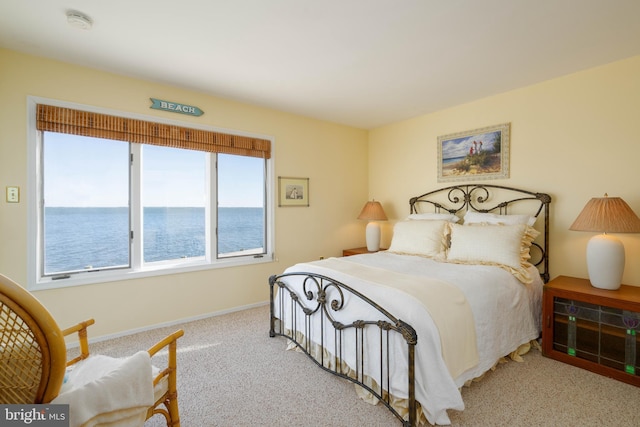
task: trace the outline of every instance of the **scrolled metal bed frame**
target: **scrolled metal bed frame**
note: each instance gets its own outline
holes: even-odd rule
[[[270,337],[283,336],[287,338],[324,370],[361,386],[388,408],[405,426],[416,426],[418,422],[415,392],[415,348],[418,337],[414,328],[390,313],[376,302],[347,285],[329,277],[309,272],[290,272],[271,276],[269,280],[270,292]],[[531,245],[540,251],[531,262],[538,267],[541,277],[545,283],[549,280],[548,264],[549,218],[549,207],[551,200],[550,195],[509,187],[485,184],[466,184],[441,188],[410,199],[410,213],[425,212],[425,206],[434,212],[445,212],[461,214],[469,210],[477,212],[508,214],[514,205],[526,202],[535,204],[527,213],[537,217],[543,215],[544,221],[539,239]],[[408,420],[392,406],[389,390],[390,378],[390,341],[398,341],[407,346],[407,379]],[[383,320],[354,319],[349,323],[336,321],[334,314],[348,309],[345,305],[346,293],[376,309]],[[365,377],[364,368],[366,359],[378,358],[381,384],[372,387]],[[370,355],[364,351],[365,329],[378,328],[374,332],[379,338],[379,355]],[[277,305],[281,314],[286,304],[290,304],[292,312],[302,311],[304,318],[300,324],[294,315],[287,326],[276,317],[275,310]],[[356,365],[344,370],[343,349],[350,344],[356,353]],[[300,277],[302,281],[302,294],[297,293],[286,282],[286,278]],[[324,354],[326,331],[330,337],[333,331],[335,354]],[[311,326],[312,318],[320,324],[320,335],[315,342]],[[304,333],[299,335],[299,326],[303,327]],[[318,345],[322,351],[315,351],[314,345]],[[334,297],[328,298],[329,291],[333,291]],[[400,340],[390,338],[396,335]]]

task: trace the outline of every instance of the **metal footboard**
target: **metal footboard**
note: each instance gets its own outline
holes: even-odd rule
[[[270,337],[285,336],[324,370],[361,386],[383,404],[406,426],[417,426],[417,406],[415,396],[415,349],[417,334],[413,327],[392,315],[375,302],[345,284],[319,274],[298,272],[274,275],[269,278],[270,292]],[[391,405],[390,375],[393,371],[392,345],[407,345],[407,371],[408,420]],[[348,301],[353,298],[374,308],[380,315],[376,320],[358,319],[343,320],[348,317]],[[379,354],[370,354],[365,349],[365,341],[371,342],[373,338],[375,347],[379,348]],[[371,365],[379,372],[379,381],[373,382],[365,371],[371,373]],[[346,364],[345,358],[347,351],[355,351],[355,363]],[[288,319],[280,320],[287,309],[290,314]],[[340,312],[341,322],[335,319]]]

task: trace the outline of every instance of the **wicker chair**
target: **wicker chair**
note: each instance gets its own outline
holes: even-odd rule
[[[0,274],[0,404],[30,404],[49,403],[57,396],[61,388],[67,367],[76,364],[89,357],[89,349],[87,337],[87,327],[94,323],[93,318],[61,331],[47,309],[28,291],[5,276]],[[162,414],[165,418],[168,426],[180,426],[177,397],[176,380],[177,359],[176,355],[177,339],[183,335],[183,331],[179,330],[165,338],[149,349],[148,353],[153,356],[163,348],[168,347],[168,360],[166,368],[160,370],[154,379],[154,395],[157,400],[147,411],[146,420],[156,414]],[[80,344],[78,357],[67,361],[67,352],[64,337],[77,332]]]

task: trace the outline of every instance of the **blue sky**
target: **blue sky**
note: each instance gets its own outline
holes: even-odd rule
[[[86,207],[128,206],[128,143],[124,142],[47,132],[45,143],[45,206]],[[210,153],[144,145],[143,149],[144,157],[143,169],[144,191],[143,198],[145,206],[205,206],[205,162]],[[254,207],[263,205],[262,169],[263,159],[227,155],[219,155],[219,173],[223,177],[219,191],[219,207]]]

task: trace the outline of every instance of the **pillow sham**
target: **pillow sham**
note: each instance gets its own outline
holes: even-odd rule
[[[415,255],[439,259],[444,259],[446,255],[446,249],[448,233],[447,220],[436,220],[424,221],[408,220],[398,222],[394,225],[393,236],[388,252],[411,255]]]
[[[410,214],[407,218],[407,220],[443,220],[448,221],[454,223],[459,222],[460,218],[454,214],[448,213],[418,213],[416,214]]]
[[[524,214],[518,214],[502,215],[491,213],[484,213],[471,211],[467,211],[464,216],[464,224],[476,224],[480,223],[491,224],[503,224],[507,225],[516,224],[525,224],[532,227],[536,221],[537,217]]]
[[[449,224],[450,232],[450,247],[447,253],[447,261],[456,263],[469,264],[496,265],[506,269],[516,276],[522,283],[530,283],[532,279],[529,273],[530,246],[539,232],[525,224],[481,224],[469,226],[454,224]]]

